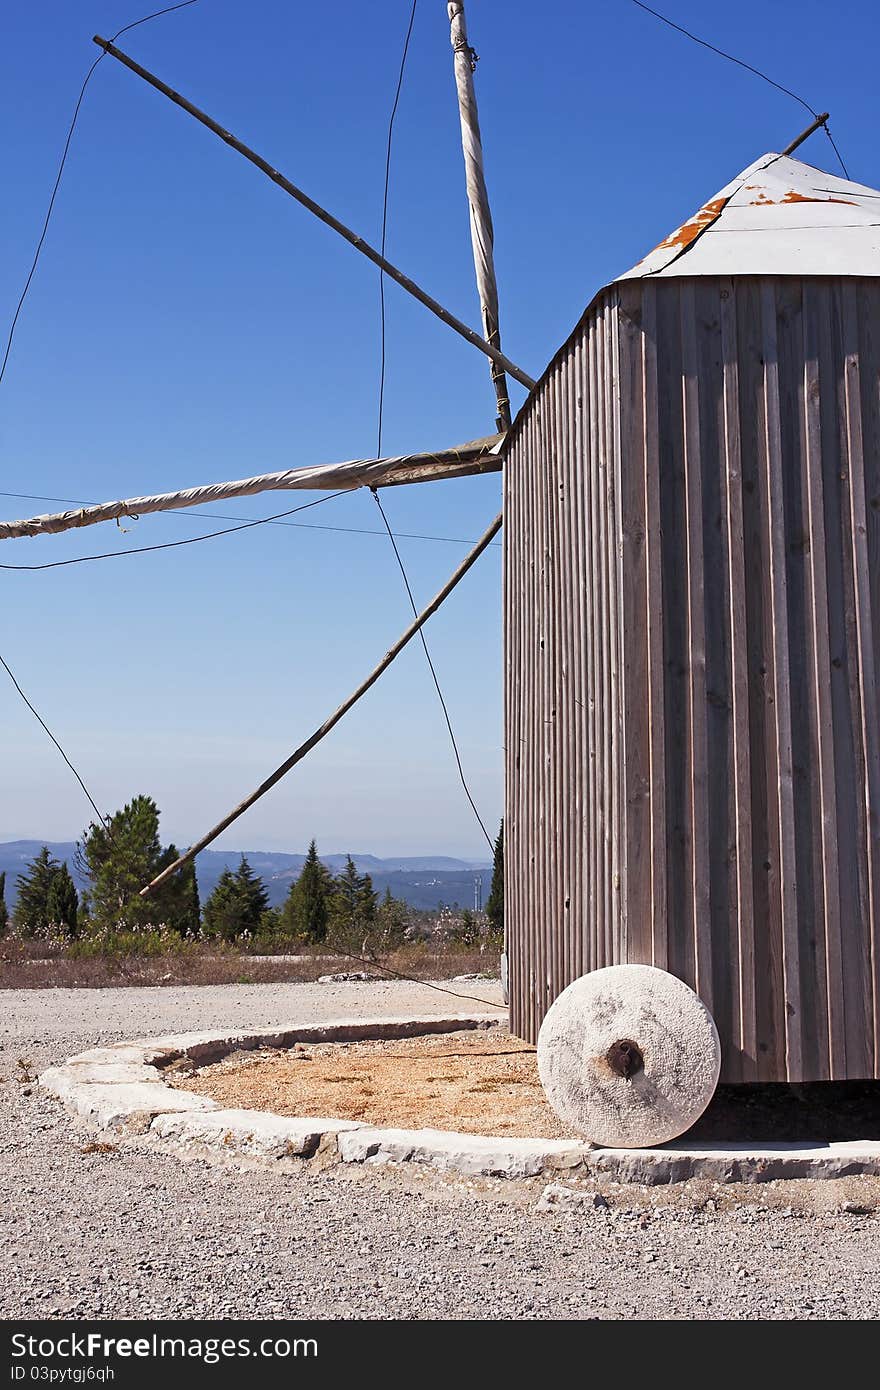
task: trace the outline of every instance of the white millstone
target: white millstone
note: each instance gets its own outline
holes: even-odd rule
[[[317,1117],[285,1117],[266,1112],[230,1109],[201,1113],[162,1114],[153,1119],[150,1133],[186,1148],[209,1148],[231,1155],[238,1154],[249,1157],[276,1159],[292,1157],[308,1157],[315,1153],[324,1137],[359,1128],[359,1122]]]
[[[614,1148],[641,1148],[664,1143],[684,1133],[699,1117],[713,1096],[720,1072],[721,1054],[718,1033],[710,1013],[696,994],[676,976],[647,965],[620,965],[597,970],[576,980],[559,995],[545,1017],[538,1037],[537,1058],[540,1077],[549,1101],[564,1123],[595,1144]],[[627,1044],[636,1068],[628,1075],[619,1074],[620,1044]]]
[[[382,1129],[364,1127],[352,1132],[341,1133],[338,1138],[339,1152],[343,1162],[372,1163],[413,1162],[470,1175],[492,1175],[512,1177],[526,1177],[538,1174],[549,1168],[571,1168],[580,1164],[584,1157],[584,1147],[573,1141],[474,1135],[430,1129],[412,1130]]]

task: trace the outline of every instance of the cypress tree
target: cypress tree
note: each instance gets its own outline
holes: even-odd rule
[[[198,933],[201,921],[199,892],[194,861],[190,861],[179,870],[154,896],[155,905],[154,916],[182,936]],[[180,857],[177,848],[172,842],[161,854],[155,872],[159,872]]]
[[[334,878],[331,905],[331,915],[334,927],[342,927],[348,929],[356,925],[359,919],[359,909],[362,881],[349,854],[344,869]]]
[[[504,922],[504,824],[502,819],[494,848],[493,870],[490,893],[486,903],[486,913],[491,933],[499,937],[503,936]]]
[[[4,871],[0,873],[0,937],[4,936],[8,927],[9,917],[7,905],[5,899],[5,893],[6,873]]]
[[[216,886],[206,902],[204,912],[204,929],[206,934],[232,940],[245,931],[253,933],[259,928],[262,916],[269,906],[268,895],[260,878],[254,874],[244,855],[235,873],[225,868]]]
[[[252,932],[258,928],[263,914],[269,907],[269,897],[261,878],[254,873],[246,857],[242,856],[235,876],[243,906],[243,916],[244,928]]]
[[[52,878],[47,897],[47,918],[50,925],[63,927],[69,937],[76,937],[77,930],[79,898],[76,888],[65,861],[57,870]]]
[[[282,912],[281,919],[283,931],[311,942],[320,942],[326,939],[332,882],[329,873],[318,857],[315,839],[310,844],[303,868],[297,880],[292,886]]]
[[[365,873],[361,878],[357,901],[357,908],[359,920],[364,924],[368,926],[372,925],[376,919],[378,906],[378,894],[374,889],[370,873]]]
[[[228,867],[223,870],[217,883],[206,901],[203,914],[203,927],[206,935],[219,937],[225,940],[232,940],[238,931],[238,893],[235,877]]]
[[[369,874],[359,875],[351,855],[347,855],[344,869],[333,881],[333,888],[330,904],[330,932],[339,945],[356,941],[365,943],[374,931],[377,919],[378,897]]]
[[[13,915],[14,926],[23,935],[31,935],[46,930],[50,921],[48,909],[49,895],[53,880],[60,867],[58,862],[51,854],[48,847],[44,845],[37,856],[30,864],[24,874],[17,876],[17,899]]]

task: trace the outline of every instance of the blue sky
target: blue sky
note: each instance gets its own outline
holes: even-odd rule
[[[378,361],[378,289],[375,269],[208,133],[110,59],[103,60],[86,95],[52,223],[0,392],[0,486],[4,492],[99,500],[375,452]],[[106,809],[147,791],[160,803],[165,837],[187,844],[263,778],[349,691],[407,623],[408,607],[387,537],[269,525],[199,546],[39,573],[1,573],[0,649]],[[536,377],[593,296],[753,159],[790,141],[810,119],[794,101],[665,28],[625,0],[473,1],[468,5],[496,239],[505,349]],[[410,4],[203,1],[127,34],[120,45],[248,142],[368,239],[379,240],[386,126]],[[219,843],[300,851],[314,833],[325,850],[483,855],[484,843],[462,792],[422,653],[415,643],[338,730]],[[33,252],[75,98],[94,53],[92,33],[108,35],[148,10],[128,0],[6,0],[0,49],[4,214],[0,231],[0,323],[4,337]],[[478,326],[445,3],[420,0],[395,132],[388,255],[458,315]],[[878,8],[867,0],[717,5],[668,0],[658,8],[832,112],[832,127],[853,179],[878,185],[876,69]],[[384,444],[387,452],[447,446],[493,429],[493,398],[484,359],[394,286],[387,287],[388,363]],[[477,803],[494,833],[502,805],[500,547],[494,547],[427,629]],[[74,837],[90,817],[80,789],[4,678],[0,683],[0,837]],[[492,477],[388,490],[383,500],[396,530],[475,539],[499,509],[500,479]],[[3,562],[26,563],[178,539],[217,527],[193,513],[2,545]],[[401,541],[418,600],[431,596],[466,551],[462,542]],[[325,503],[301,520],[374,531],[379,515],[368,493]],[[306,498],[274,493],[218,509],[233,517],[266,516]],[[808,161],[838,172],[829,143],[820,133],[801,152]],[[52,509],[3,495],[0,516]]]

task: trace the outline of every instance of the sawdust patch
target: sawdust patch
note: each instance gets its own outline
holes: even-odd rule
[[[224,1108],[245,1108],[292,1116],[332,1116],[383,1127],[444,1129],[469,1133],[523,1137],[570,1137],[547,1104],[539,1078],[534,1048],[499,1029],[390,1040],[299,1045],[291,1049],[233,1054],[192,1074],[176,1073],[173,1083],[212,1098]]]

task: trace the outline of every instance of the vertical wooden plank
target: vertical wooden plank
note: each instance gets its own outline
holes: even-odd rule
[[[683,440],[680,283],[676,281],[656,282],[658,401],[658,446],[662,583],[662,613],[664,673],[664,746],[663,755],[666,838],[665,849],[666,860],[668,968],[694,987],[696,980],[692,907],[687,715],[689,667],[687,624],[687,535]]]
[[[741,278],[737,283],[736,303],[744,546],[746,558],[745,579],[751,800],[752,874],[755,920],[755,960],[758,1081],[775,1081],[785,1078],[783,970],[779,899],[774,887],[774,862],[778,862],[778,820],[774,815],[767,766],[774,734],[772,715],[772,607],[769,596],[769,537],[764,460],[764,353],[759,280]]]
[[[749,693],[745,565],[754,562],[746,557],[743,512],[739,377],[736,323],[736,283],[731,279],[722,283],[720,295],[723,382],[724,454],[726,462],[726,506],[731,677],[735,843],[737,959],[735,969],[739,1026],[735,1038],[740,1051],[738,1074],[730,1078],[751,1082],[757,1078],[757,1026],[755,992],[755,929],[752,872],[751,779],[749,726]]]
[[[599,929],[597,933],[597,967],[605,967],[609,962],[608,879],[605,837],[607,812],[606,791],[607,786],[605,758],[607,702],[605,691],[607,636],[606,590],[604,567],[604,425],[602,416],[604,359],[601,330],[594,315],[591,321],[591,338],[593,354],[593,406],[595,426],[593,464],[591,471],[595,616],[594,627],[595,649],[595,731],[594,750],[596,773],[594,815],[599,913]]]
[[[603,305],[602,321],[603,349],[605,368],[603,376],[604,478],[604,560],[606,588],[607,664],[606,780],[608,811],[607,835],[606,839],[609,871],[608,909],[609,913],[609,963],[617,962],[619,875],[618,804],[618,788],[616,772],[617,734],[616,718],[618,674],[617,658],[618,646],[616,587],[617,564],[616,557],[616,505],[614,481],[615,461],[613,409],[615,365],[613,340],[610,331],[610,313],[606,301]]]
[[[588,837],[589,841],[592,916],[591,923],[589,969],[596,969],[602,964],[603,918],[603,892],[601,874],[600,833],[599,703],[598,696],[599,632],[598,541],[598,515],[597,492],[598,460],[598,409],[596,385],[597,368],[595,322],[591,319],[587,335],[589,453],[586,460],[585,497],[587,511],[589,614],[588,650],[589,672],[588,695],[588,721],[590,776]]]
[[[574,854],[577,867],[577,896],[572,906],[572,921],[575,938],[573,969],[577,979],[587,968],[587,934],[590,930],[588,832],[589,801],[587,705],[588,589],[585,537],[587,440],[586,421],[584,342],[583,334],[579,334],[576,341],[572,384],[575,426],[570,478],[574,532],[573,583],[576,606],[574,621],[575,629],[572,683],[572,711],[573,773],[578,789],[578,809]]]
[[[506,733],[505,806],[505,945],[508,963],[511,1029],[523,1037],[530,1033],[525,979],[527,970],[526,952],[527,944],[521,937],[525,910],[522,898],[527,880],[520,860],[520,848],[523,838],[521,805],[524,770],[521,684],[526,669],[520,634],[526,609],[528,557],[523,545],[522,502],[520,479],[524,430],[520,432],[506,459],[503,472],[504,504],[503,540],[507,581],[507,638],[510,663],[506,672],[508,716]]]
[[[862,427],[862,457],[864,465],[867,572],[870,608],[873,618],[873,650],[866,654],[872,666],[875,689],[880,689],[880,554],[880,281],[872,279],[859,281],[855,284],[859,325],[859,349]],[[874,1020],[874,1078],[880,1078],[880,954],[880,923],[876,911],[871,927],[873,971]],[[872,836],[877,834],[876,818],[872,824]]]
[[[827,994],[824,961],[821,863],[823,858],[821,787],[817,741],[817,717],[812,676],[814,666],[807,463],[804,398],[805,371],[802,284],[796,279],[775,280],[777,334],[777,372],[782,466],[782,499],[785,527],[785,555],[794,840],[795,917],[799,948],[801,1072],[803,1079],[828,1078]],[[789,1012],[790,1023],[797,1022]]]
[[[668,969],[667,840],[666,793],[665,665],[664,652],[661,502],[657,349],[657,290],[654,282],[641,283],[643,299],[643,359],[641,444],[645,482],[647,619],[648,710],[650,759],[651,948],[651,963],[662,969]]]
[[[510,918],[511,899],[516,890],[513,885],[513,864],[509,853],[510,835],[510,802],[514,769],[512,765],[511,750],[514,742],[513,725],[515,717],[512,674],[516,669],[512,593],[514,554],[511,539],[512,514],[509,477],[510,459],[508,455],[502,475],[502,509],[504,520],[502,531],[502,611],[503,615],[502,646],[503,691],[504,819],[508,829],[504,844],[505,853],[503,870],[507,891],[508,922]],[[509,996],[512,1002],[512,982],[509,978]],[[511,1015],[516,1014],[516,1008],[511,1004]]]
[[[526,557],[522,547],[521,522],[521,504],[518,485],[518,468],[522,447],[521,434],[507,455],[502,476],[504,524],[502,534],[503,553],[505,630],[503,635],[505,658],[505,794],[504,806],[505,946],[508,965],[509,1003],[511,1028],[520,1034],[528,1028],[522,991],[525,945],[520,939],[523,912],[520,899],[525,880],[519,864],[518,848],[520,843],[519,802],[521,791],[521,703],[519,685],[523,664],[519,638],[524,602],[524,580]]]
[[[765,409],[765,474],[769,530],[770,586],[773,632],[773,703],[775,732],[776,800],[779,840],[778,886],[782,929],[786,1054],[786,1075],[789,1080],[802,1079],[801,1036],[801,996],[796,893],[793,788],[790,711],[789,639],[786,594],[785,544],[786,538],[783,492],[775,286],[772,281],[764,281],[760,290],[765,356],[764,381]]]
[[[619,360],[617,294],[616,289],[605,296],[604,310],[606,341],[606,401],[608,544],[607,558],[609,591],[609,631],[610,641],[609,668],[610,726],[608,752],[611,787],[612,962],[616,964],[623,960],[622,832],[623,828],[622,780],[623,760],[623,736],[621,712],[621,675],[622,635],[620,615],[621,551],[619,512],[620,467]]]
[[[739,1027],[739,1011],[734,982],[739,945],[736,930],[736,869],[733,843],[736,832],[734,796],[730,616],[726,514],[727,481],[725,460],[724,379],[720,319],[721,301],[718,280],[703,277],[694,283],[694,298],[697,375],[699,390],[699,416],[701,495],[703,622],[705,658],[705,749],[707,882],[709,911],[705,930],[710,937],[712,1008],[718,1030],[728,1040],[725,1076],[731,1080],[739,1059],[734,1043]]]
[[[823,937],[828,1044],[828,1079],[840,1079],[846,1076],[845,1023],[841,945],[840,887],[837,850],[838,822],[835,770],[834,726],[830,682],[831,663],[822,442],[822,416],[819,341],[829,317],[829,299],[827,286],[804,282],[804,442],[806,465],[809,546],[812,679],[815,714],[821,826],[821,851],[816,868],[820,876],[822,921],[819,925]]]
[[[683,281],[681,291],[683,461],[685,480],[685,571],[688,684],[686,700],[687,748],[686,756],[689,842],[689,914],[694,943],[695,988],[709,1009],[713,1009],[711,919],[709,873],[706,711],[706,643],[704,606],[702,468],[700,417],[700,380],[697,354],[695,288],[692,281]]]
[[[832,683],[839,834],[842,939],[841,944],[846,1024],[846,1061],[848,1077],[868,1077],[873,1069],[873,1048],[870,1041],[872,1008],[868,874],[866,856],[866,797],[862,723],[862,706],[858,656],[857,578],[852,534],[850,452],[846,373],[847,342],[840,282],[831,282],[829,323],[820,367],[823,391],[823,425],[826,419],[833,428],[822,436],[828,535],[834,537],[834,552],[829,580],[829,595],[833,573]],[[826,408],[824,392],[828,392],[834,404]]]
[[[620,418],[619,469],[620,523],[622,558],[620,583],[621,601],[620,623],[623,632],[621,749],[619,753],[624,769],[624,816],[622,910],[626,927],[621,959],[631,963],[653,964],[651,877],[651,793],[648,638],[648,599],[643,432],[644,421],[643,336],[641,326],[642,286],[638,283],[622,285],[617,313],[619,338],[619,412]]]
[[[523,650],[526,655],[523,686],[522,745],[523,769],[522,821],[523,826],[521,867],[527,886],[522,931],[528,934],[527,966],[525,971],[524,987],[530,1037],[535,1038],[540,1020],[537,1005],[537,961],[538,937],[541,930],[539,861],[540,831],[538,802],[540,767],[535,737],[536,687],[540,664],[537,650],[541,556],[537,544],[536,482],[535,474],[540,462],[535,453],[535,444],[540,416],[539,408],[536,404],[530,412],[524,431],[524,449],[521,464],[524,509],[523,513],[525,553],[528,557],[526,615],[523,636]]]
[[[534,657],[534,670],[530,695],[529,723],[532,760],[530,795],[532,803],[534,903],[533,922],[533,1005],[536,1031],[540,1024],[544,1009],[544,981],[546,977],[546,947],[547,939],[546,898],[547,820],[543,714],[545,699],[546,667],[545,653],[546,645],[546,531],[544,497],[546,462],[546,405],[543,392],[532,419],[533,442],[532,446],[530,495],[532,510],[530,540],[535,549],[535,589],[532,642]]]
[[[849,514],[855,618],[855,648],[853,656],[859,688],[863,837],[859,848],[865,864],[866,909],[870,991],[870,1040],[866,1040],[872,1075],[878,1070],[877,1033],[878,1005],[878,957],[876,939],[878,927],[878,893],[880,886],[880,712],[874,662],[875,646],[867,536],[866,477],[862,431],[862,395],[860,382],[858,316],[855,285],[842,281],[839,290],[842,302],[843,356],[843,394],[849,478]]]
[[[552,419],[548,440],[550,451],[547,470],[549,511],[551,520],[550,582],[548,592],[550,611],[550,647],[549,656],[550,698],[544,717],[548,748],[550,807],[549,841],[554,845],[550,858],[550,916],[547,926],[552,946],[548,974],[546,1007],[568,982],[565,973],[565,957],[567,941],[567,922],[563,905],[567,872],[567,823],[571,812],[563,810],[563,786],[566,768],[566,751],[562,725],[567,669],[567,656],[564,623],[563,575],[567,572],[564,523],[566,511],[563,490],[566,424],[562,395],[568,353],[564,351],[548,382]]]

